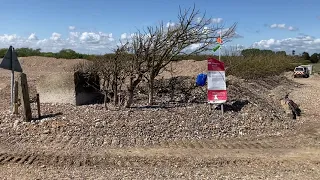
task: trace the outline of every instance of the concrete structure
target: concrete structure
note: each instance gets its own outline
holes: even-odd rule
[[[48,75],[44,75],[40,76],[37,82],[37,91],[40,96],[40,103],[65,103],[77,105],[82,105],[95,103],[99,99],[100,99],[102,95],[99,91],[99,88],[94,88],[87,83],[93,84],[97,84],[99,87],[99,79],[95,79],[93,83],[91,83],[91,79],[85,78],[79,72],[73,73],[66,72],[64,73],[55,73]]]

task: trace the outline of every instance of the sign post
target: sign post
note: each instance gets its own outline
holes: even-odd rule
[[[208,103],[221,104],[222,116],[223,114],[223,103],[225,103],[227,99],[227,93],[225,77],[225,72],[224,63],[218,60],[213,58],[209,58],[208,61],[208,77],[207,75],[208,81],[208,92],[207,97],[208,95]]]
[[[220,34],[216,41],[217,41],[218,45],[214,48],[213,49],[214,52],[218,50],[219,48],[219,60],[213,58],[209,58],[208,61],[208,102],[211,103],[221,104],[221,109],[222,115],[224,114],[224,110],[223,103],[225,103],[227,99],[227,93],[225,75],[225,68],[224,63],[220,61],[221,59],[221,47],[223,43],[222,38],[222,31],[220,31]]]
[[[14,92],[14,72],[22,72],[22,69],[17,57],[17,55],[13,47],[11,46],[10,46],[3,59],[0,65],[0,68],[7,69],[7,70],[11,70],[11,106],[11,112],[14,112]]]
[[[12,63],[13,59],[13,51],[11,47],[11,111],[14,112],[13,108],[14,106],[14,70],[13,61]]]

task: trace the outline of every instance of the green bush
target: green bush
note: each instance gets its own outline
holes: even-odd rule
[[[18,48],[16,49],[15,49],[18,56],[21,57],[36,56],[42,55],[41,54],[41,49],[35,49],[35,50],[31,48]]]
[[[241,51],[241,55],[247,57],[262,55],[266,56],[271,55],[277,54],[274,51],[270,50],[262,50],[253,48],[251,49],[245,49]],[[280,52],[280,54],[283,54],[283,52]],[[285,55],[285,52],[284,53]]]
[[[266,77],[268,76],[279,75],[284,72],[288,71],[293,70],[297,62],[292,57],[280,55],[272,54],[267,55],[261,55],[244,57],[244,56],[223,57],[222,61],[224,61],[227,68],[225,72],[229,75],[233,75],[241,78],[248,79],[254,79]]]
[[[303,60],[310,60],[310,56],[308,52],[303,52],[302,55]]]
[[[318,63],[319,61],[319,57],[320,59],[319,54],[315,53],[311,55],[310,59],[311,63]]]
[[[0,49],[0,56],[2,59],[5,55],[8,49]]]

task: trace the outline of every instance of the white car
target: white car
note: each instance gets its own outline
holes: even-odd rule
[[[309,76],[309,71],[307,67],[301,66],[299,66],[295,68],[294,71],[294,78],[301,77],[308,78]]]

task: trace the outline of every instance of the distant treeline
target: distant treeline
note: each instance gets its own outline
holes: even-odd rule
[[[15,50],[19,58],[20,57],[38,56],[49,57],[67,59],[84,59],[93,60],[95,57],[100,56],[104,56],[112,58],[116,57],[114,53],[105,54],[103,55],[99,55],[85,54],[79,53],[71,49],[63,49],[60,51],[55,53],[51,52],[41,52],[41,49],[23,48],[15,48]],[[180,55],[175,60],[191,59],[196,60],[203,60],[207,59],[209,55],[196,55],[188,56]],[[4,49],[0,49],[0,56],[2,59],[5,55],[8,49],[6,48],[2,48]]]
[[[262,50],[253,48],[251,49],[245,49],[241,51],[241,55],[244,56],[253,56],[268,55],[281,55],[286,56],[286,52],[284,51],[277,51],[277,52],[270,50]]]
[[[40,56],[47,57],[61,58],[68,59],[89,59],[93,57],[95,55],[82,54],[70,49],[63,49],[60,51],[56,53],[50,52],[41,52],[41,49],[23,48],[15,48],[16,54],[17,52],[18,57]],[[4,57],[8,49],[6,48],[2,49],[0,49],[0,57]]]
[[[103,55],[99,55],[85,54],[79,53],[71,49],[63,49],[60,51],[55,53],[51,52],[41,52],[41,49],[23,48],[16,48],[15,51],[16,51],[18,56],[21,57],[36,56],[51,57],[55,58],[72,59],[84,59],[93,60],[95,57],[100,56],[104,56],[112,58],[116,57],[114,53],[105,54]],[[277,52],[269,50],[251,49],[245,49],[238,53],[238,54],[246,57],[250,56],[271,55],[281,55],[286,56],[286,52],[284,51],[279,51]],[[192,55],[190,56],[180,55],[175,58],[176,61],[186,59],[200,60],[204,60],[208,58],[212,54],[202,54],[200,55]],[[3,58],[8,49],[6,48],[2,48],[4,49],[0,49],[0,57]]]

